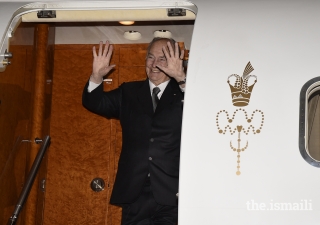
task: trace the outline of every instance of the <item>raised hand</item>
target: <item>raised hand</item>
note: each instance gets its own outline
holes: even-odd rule
[[[93,65],[92,74],[90,78],[91,81],[98,84],[102,82],[104,76],[110,72],[115,66],[116,65],[110,65],[110,62],[113,50],[113,46],[109,44],[107,40],[103,49],[103,43],[104,42],[100,41],[99,46],[98,54],[97,54],[95,46],[93,46]]]
[[[184,69],[182,64],[183,62],[184,50],[181,50],[180,56],[179,53],[179,47],[177,41],[175,44],[175,50],[173,50],[172,46],[169,41],[167,44],[168,48],[166,48],[164,45],[163,48],[162,48],[166,58],[167,62],[167,67],[158,65],[157,67],[167,74],[169,76],[177,80],[178,82],[184,80],[186,75],[185,76]],[[168,50],[166,49],[169,49],[169,53]]]

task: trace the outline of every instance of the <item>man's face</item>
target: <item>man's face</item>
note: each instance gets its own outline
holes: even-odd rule
[[[162,49],[164,45],[167,49],[167,40],[160,40],[155,42],[154,42],[151,47],[146,59],[146,72],[148,77],[151,82],[157,86],[158,85],[170,79],[169,76],[168,76],[159,69],[158,70],[157,65],[163,66],[166,67],[167,65],[167,61]]]

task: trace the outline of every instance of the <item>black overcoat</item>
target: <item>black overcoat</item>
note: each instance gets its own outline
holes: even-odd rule
[[[118,170],[110,202],[114,204],[131,203],[137,199],[142,189],[149,172],[150,174],[151,187],[155,199],[159,204],[166,205],[177,205],[177,201],[179,170],[181,127],[183,106],[183,93],[174,79],[170,81],[161,97],[155,112],[153,112],[153,108],[148,78],[148,80],[124,83],[117,89],[107,92],[103,92],[103,85],[99,86],[89,94],[87,90],[88,82],[83,90],[83,105],[90,111],[108,118],[119,118],[122,128],[122,149],[118,165]]]

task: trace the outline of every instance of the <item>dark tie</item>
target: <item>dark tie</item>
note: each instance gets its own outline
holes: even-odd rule
[[[155,112],[158,103],[159,101],[159,100],[158,96],[157,96],[160,91],[160,88],[159,87],[155,87],[154,89],[153,87],[152,96],[153,108]]]

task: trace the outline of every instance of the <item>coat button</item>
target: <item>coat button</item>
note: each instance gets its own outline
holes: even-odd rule
[[[150,142],[153,142],[155,140],[152,138],[151,137]]]
[[[152,157],[149,157],[150,162],[152,159]]]

